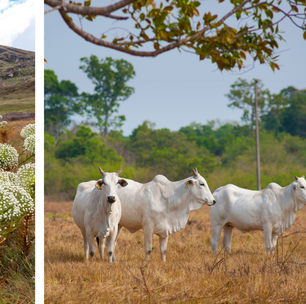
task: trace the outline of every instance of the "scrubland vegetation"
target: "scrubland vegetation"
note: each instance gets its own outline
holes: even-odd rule
[[[45,194],[52,199],[73,199],[76,187],[80,182],[100,178],[98,166],[102,167],[104,171],[116,171],[123,166],[122,176],[144,182],[150,181],[157,174],[163,174],[173,181],[183,179],[191,175],[191,169],[197,167],[201,175],[205,177],[212,190],[229,183],[251,189],[256,189],[256,160],[254,135],[247,126],[240,127],[227,124],[214,130],[209,125],[192,125],[173,132],[166,129],[154,130],[147,121],[134,130],[131,136],[125,138],[117,131],[110,132],[109,137],[102,137],[92,131],[89,127],[81,126],[67,132],[60,137],[55,147],[54,139],[47,135],[45,145]],[[262,188],[266,187],[272,181],[285,186],[293,181],[295,175],[302,176],[306,170],[306,141],[300,137],[284,133],[276,135],[272,132],[263,130],[260,134],[261,156]]]
[[[45,202],[45,303],[195,303],[304,303],[306,298],[306,239],[306,209],[298,212],[294,223],[278,241],[278,245],[274,255],[268,256],[265,251],[263,232],[253,232],[244,234],[234,229],[231,255],[225,253],[220,240],[218,256],[212,256],[209,240],[211,233],[208,205],[192,212],[185,228],[169,237],[166,262],[160,262],[159,243],[157,235],[153,239],[153,249],[149,262],[144,262],[144,246],[143,235],[141,231],[131,234],[127,230],[123,230],[117,244],[116,251],[117,264],[108,264],[106,257],[103,263],[100,259],[97,247],[93,261],[85,261],[81,232],[73,221],[71,212],[72,202]]]

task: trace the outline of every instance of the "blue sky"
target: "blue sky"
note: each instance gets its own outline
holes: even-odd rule
[[[34,51],[35,49],[35,0],[0,0],[0,45],[4,45],[27,50]]]
[[[45,32],[44,36],[46,64],[44,68],[54,70],[60,80],[70,80],[76,84],[81,92],[93,93],[94,86],[83,71],[79,69],[81,57],[88,57],[93,54],[101,58],[109,56],[115,59],[124,59],[132,63],[136,72],[136,77],[128,83],[135,88],[135,93],[127,100],[121,103],[119,114],[125,115],[127,120],[124,124],[123,129],[125,135],[131,134],[132,130],[145,120],[156,123],[156,128],[167,128],[171,130],[176,130],[193,122],[204,124],[209,120],[220,119],[222,123],[234,120],[239,122],[242,114],[241,110],[234,110],[227,107],[229,102],[225,95],[230,91],[230,86],[240,77],[250,80],[254,78],[261,79],[266,87],[273,93],[277,93],[282,89],[291,85],[299,89],[306,88],[306,63],[304,59],[306,52],[306,42],[302,36],[302,31],[296,28],[288,19],[281,23],[280,28],[286,41],[279,43],[279,59],[280,71],[273,72],[269,66],[256,63],[252,69],[246,73],[221,72],[209,60],[199,61],[198,57],[183,51],[179,53],[176,49],[155,58],[145,58],[135,57],[91,44],[75,34],[65,24],[57,11],[45,14]],[[97,36],[101,35],[107,28],[123,26],[118,22],[104,20],[98,17],[94,22],[82,23],[87,30]],[[209,0],[202,3],[213,11],[223,15],[222,8],[216,1]],[[78,123],[85,118],[75,117]],[[100,5],[99,0],[95,5]],[[45,10],[51,7],[45,6]]]

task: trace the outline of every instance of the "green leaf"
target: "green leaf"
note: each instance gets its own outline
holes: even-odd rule
[[[305,41],[306,39],[306,30],[303,34],[303,37]]]

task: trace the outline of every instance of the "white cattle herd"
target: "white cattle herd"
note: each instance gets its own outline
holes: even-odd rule
[[[226,250],[231,254],[231,243],[233,228],[237,227],[242,233],[259,229],[264,231],[265,246],[267,253],[273,253],[278,237],[293,224],[297,210],[301,209],[306,203],[306,182],[304,177],[297,178],[288,186],[283,188],[272,182],[266,189],[259,191],[243,189],[231,184],[219,188],[212,194],[206,181],[195,168],[193,172],[193,176],[177,182],[172,182],[162,175],[157,175],[152,181],[145,184],[119,177],[121,169],[115,173],[107,173],[99,168],[103,178],[97,181],[93,180],[79,184],[72,208],[73,219],[83,234],[85,257],[93,257],[95,251],[94,240],[96,236],[101,259],[104,260],[104,248],[106,243],[109,263],[115,262],[115,248],[117,240],[123,227],[133,233],[143,228],[145,259],[148,260],[151,252],[153,235],[159,235],[161,260],[165,262],[168,236],[183,229],[187,222],[190,211],[199,209],[206,203],[210,208],[210,214],[212,233],[210,241],[213,255],[217,252],[222,227],[224,232],[223,244]]]

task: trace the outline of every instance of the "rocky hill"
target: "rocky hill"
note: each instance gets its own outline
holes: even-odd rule
[[[35,109],[35,53],[33,52],[0,45],[0,113],[1,115],[14,112],[23,112],[34,113]]]

